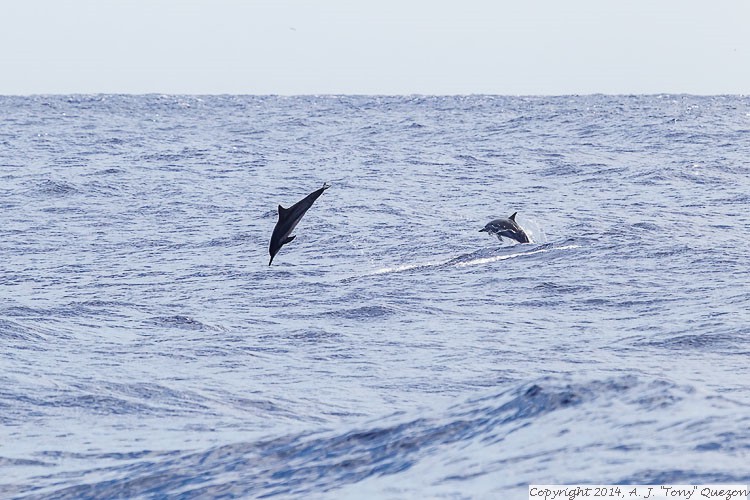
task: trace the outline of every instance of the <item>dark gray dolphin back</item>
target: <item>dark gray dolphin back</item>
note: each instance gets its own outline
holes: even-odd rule
[[[501,242],[503,236],[521,243],[529,243],[530,239],[520,226],[516,223],[515,218],[518,212],[514,212],[508,219],[497,219],[488,223],[480,232],[486,232],[496,235]]]
[[[330,185],[324,183],[323,187],[311,193],[301,200],[288,208],[278,205],[278,220],[274,228],[269,245],[269,252],[270,256],[269,265],[270,266],[276,254],[278,253],[282,246],[292,241],[296,237],[290,234],[296,227],[302,217],[311,207],[314,203]]]

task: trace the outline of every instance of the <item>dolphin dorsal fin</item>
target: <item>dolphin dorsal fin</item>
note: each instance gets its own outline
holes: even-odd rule
[[[515,222],[515,217],[517,214],[517,212],[515,212],[508,218],[511,220]]]
[[[288,209],[283,207],[280,205],[278,205],[278,212],[280,217],[284,215],[288,210]]]

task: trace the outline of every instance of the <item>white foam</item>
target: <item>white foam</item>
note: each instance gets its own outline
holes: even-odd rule
[[[558,247],[552,246],[529,251],[519,252],[511,254],[480,258],[453,264],[453,267],[462,267],[486,264],[509,259],[524,256],[547,252],[555,250],[564,250],[580,248],[580,245],[567,245]],[[456,259],[451,257],[450,259],[417,264],[406,264],[398,266],[380,268],[368,274],[370,275],[376,275],[403,272],[419,268],[428,268],[444,266]]]
[[[581,247],[578,245],[567,245],[567,246],[544,248],[525,252],[521,252],[512,254],[481,258],[455,264],[455,267],[462,267],[485,264],[513,258],[523,256],[552,251],[553,250],[564,250],[577,248]]]
[[[402,272],[410,270],[417,268],[430,267],[434,267],[444,265],[451,261],[446,259],[445,261],[431,262],[420,264],[409,264],[398,266],[382,268],[374,271],[369,274],[374,275],[385,274],[397,272]]]

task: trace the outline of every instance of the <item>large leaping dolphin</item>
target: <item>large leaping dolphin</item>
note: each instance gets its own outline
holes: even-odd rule
[[[289,208],[285,208],[280,205],[278,207],[278,220],[274,228],[271,238],[269,248],[269,253],[271,257],[269,263],[270,266],[276,254],[278,253],[282,246],[292,241],[296,236],[291,234],[303,216],[318,198],[330,185],[324,183],[323,187],[311,193],[303,199],[293,205]]]
[[[518,241],[520,243],[529,243],[530,239],[520,226],[516,223],[515,218],[517,212],[515,212],[507,219],[497,219],[488,223],[480,232],[487,232],[496,235],[501,242],[502,240],[502,236]]]

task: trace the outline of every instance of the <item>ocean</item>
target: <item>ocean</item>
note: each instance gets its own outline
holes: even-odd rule
[[[750,97],[669,95],[522,97],[484,96],[282,96],[71,95],[0,98],[0,343],[0,498],[294,498],[317,499],[360,498],[526,499],[529,484],[747,484],[750,478]],[[284,246],[269,267],[268,245],[280,204],[287,208],[327,182],[331,184],[295,228],[296,240]],[[488,221],[512,214],[533,240],[523,245],[479,232]]]

